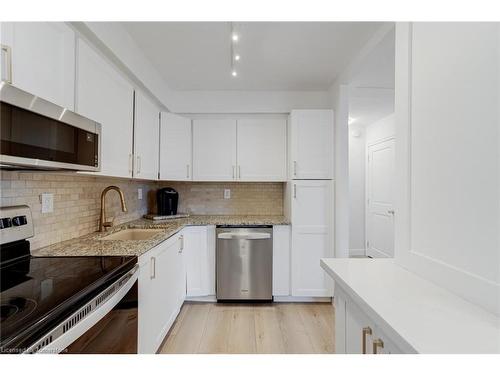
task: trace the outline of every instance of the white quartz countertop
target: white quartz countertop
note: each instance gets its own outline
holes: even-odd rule
[[[499,317],[424,279],[398,265],[391,259],[321,259],[321,266],[350,297],[386,332],[397,336],[420,353],[500,353],[500,317]]]

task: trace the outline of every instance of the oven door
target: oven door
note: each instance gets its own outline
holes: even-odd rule
[[[138,270],[138,264],[133,269],[81,307],[28,349],[25,353],[34,353],[109,354],[113,353],[122,354],[137,354],[138,316],[138,290],[137,286]]]
[[[87,171],[100,171],[100,161],[101,125],[91,120],[19,89],[2,81],[0,88],[1,116],[0,114],[1,129],[0,162],[2,166],[41,169],[63,169]]]

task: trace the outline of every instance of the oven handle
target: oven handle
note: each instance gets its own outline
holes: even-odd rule
[[[135,267],[122,277],[62,322],[45,336],[40,339],[33,345],[27,349],[24,353],[43,353],[54,354],[59,353],[65,349],[80,337],[88,330],[97,323],[116,306],[129,291],[138,279],[138,271],[139,265],[135,265]],[[75,325],[65,332],[59,335],[63,330],[64,325],[66,324],[87,308],[91,308],[99,304],[99,298],[108,299],[98,306]],[[116,291],[107,296],[108,292],[113,288],[121,284]]]
[[[270,239],[272,234],[268,233],[257,232],[251,233],[236,233],[226,232],[224,233],[219,233],[217,237],[218,239],[233,240],[231,239],[246,240],[269,239]]]

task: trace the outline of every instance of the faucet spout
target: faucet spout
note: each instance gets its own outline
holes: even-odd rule
[[[113,221],[106,221],[106,216],[105,201],[106,195],[108,191],[113,190],[117,191],[119,195],[121,204],[121,208],[123,212],[127,212],[127,209],[125,200],[124,195],[122,191],[119,187],[113,185],[107,187],[102,191],[101,196],[101,204],[100,215],[99,228],[99,232],[104,232],[109,227],[113,226]]]

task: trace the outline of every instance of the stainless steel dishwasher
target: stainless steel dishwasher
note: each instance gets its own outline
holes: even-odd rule
[[[216,231],[217,235],[217,242],[216,246],[217,260],[216,264],[217,278],[216,294],[218,301],[243,300],[272,300],[272,271],[273,249],[272,226],[259,226],[257,227],[218,227]]]

